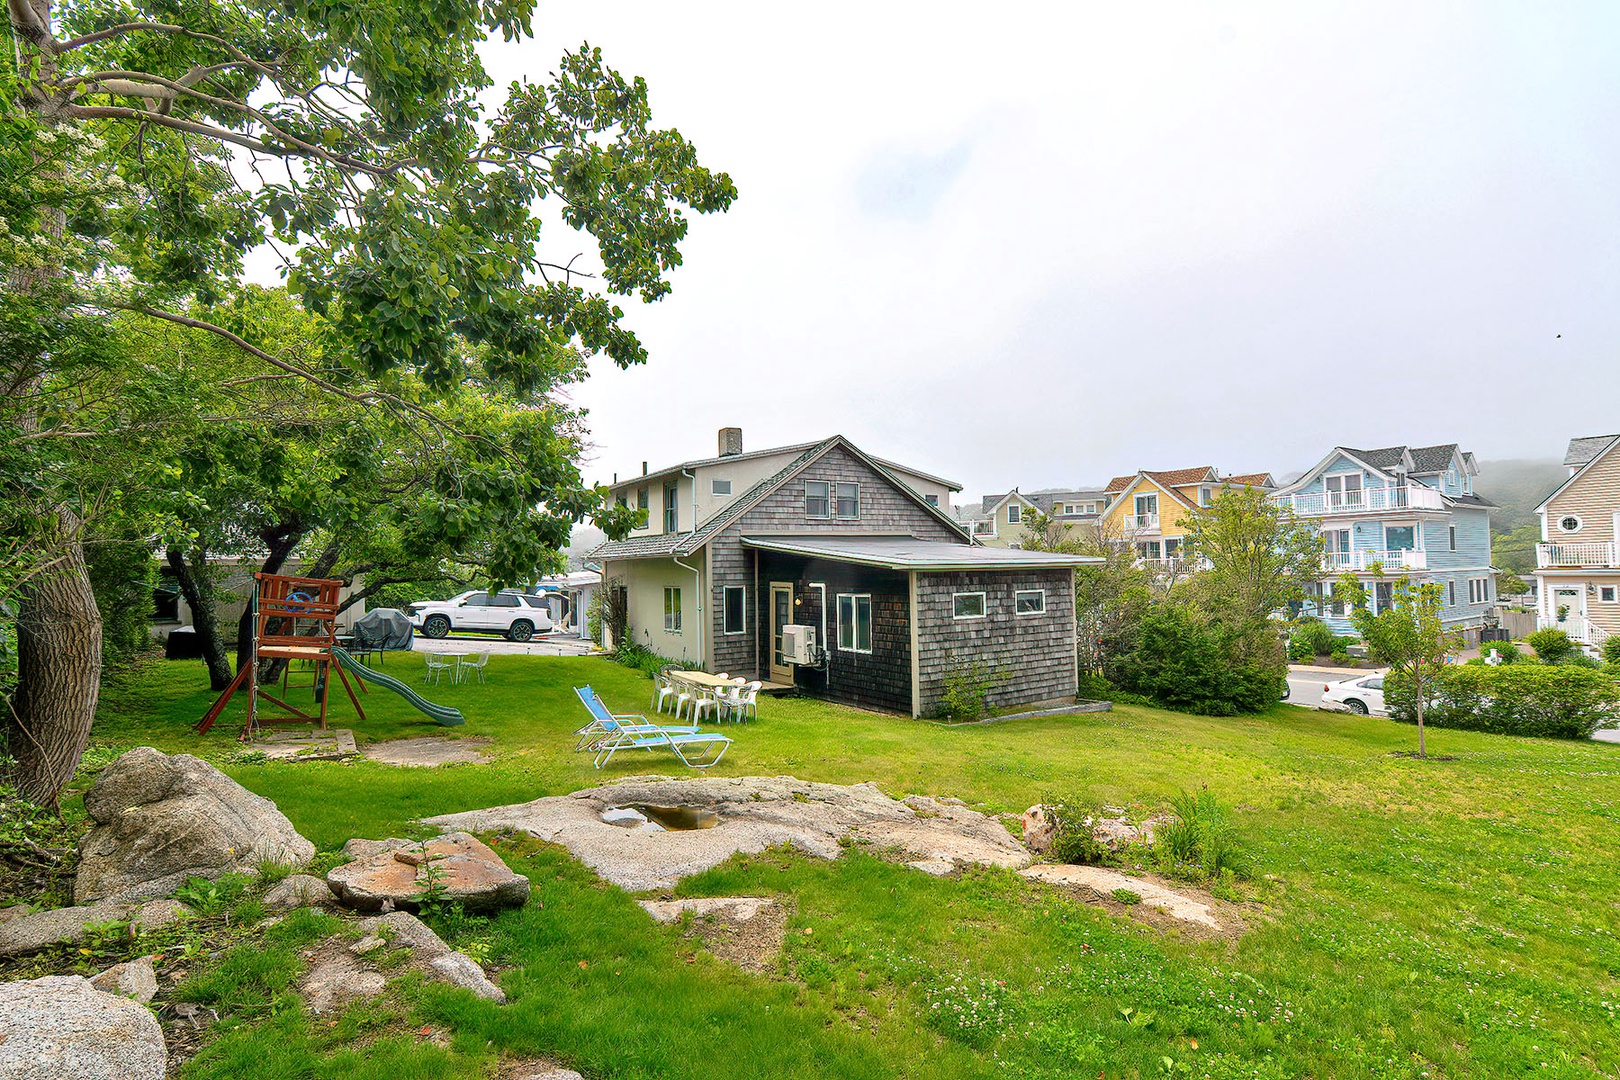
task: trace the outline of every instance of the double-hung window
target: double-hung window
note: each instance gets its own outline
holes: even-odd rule
[[[664,486],[663,493],[664,504],[663,508],[664,524],[664,532],[669,533],[679,532],[679,523],[678,504],[679,488],[677,483],[669,483]]]
[[[1135,520],[1134,527],[1143,529],[1154,528],[1158,526],[1158,502],[1156,493],[1155,494],[1137,495],[1134,498]]]
[[[860,507],[859,484],[851,482],[840,482],[835,484],[836,502],[836,517],[843,519],[858,519],[860,515]]]
[[[838,624],[838,648],[842,651],[872,653],[872,603],[870,594],[839,594],[837,598]]]
[[[741,586],[725,586],[723,590],[723,633],[729,635],[746,633],[746,589]]]
[[[805,513],[808,518],[826,518],[830,516],[830,484],[825,481],[806,480],[805,485]]]
[[[1022,507],[1018,504],[1014,503],[1010,503],[1007,508],[1007,519],[1009,523],[1015,525],[1021,523],[1021,513]]]
[[[1015,615],[1021,615],[1043,614],[1045,610],[1045,590],[1036,589],[1034,590],[1015,590]]]
[[[678,587],[665,587],[664,592],[664,629],[669,632],[680,632],[682,628],[682,590]]]
[[[954,594],[953,601],[953,618],[958,619],[980,619],[986,617],[987,609],[987,594],[983,592],[959,592]]]
[[[643,486],[637,490],[637,509],[645,513],[649,507],[649,487]]]

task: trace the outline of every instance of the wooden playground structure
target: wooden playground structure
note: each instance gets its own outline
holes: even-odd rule
[[[366,715],[342,666],[334,656],[342,580],[255,573],[257,587],[250,601],[251,636],[247,658],[234,680],[197,724],[198,734],[208,732],[235,694],[246,685],[248,696],[247,716],[240,738],[249,740],[261,725],[317,723],[326,730],[331,672],[336,672],[362,721]],[[319,715],[311,715],[260,686],[256,674],[261,660],[304,661],[314,668],[314,692],[319,703]],[[279,713],[261,716],[261,700]]]

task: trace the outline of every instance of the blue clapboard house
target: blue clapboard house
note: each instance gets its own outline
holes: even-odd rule
[[[1317,599],[1306,605],[1306,613],[1319,614],[1338,634],[1354,634],[1343,605],[1329,602],[1333,583],[1348,571],[1359,576],[1377,610],[1390,603],[1395,580],[1405,575],[1415,583],[1438,582],[1444,589],[1443,622],[1453,630],[1477,629],[1496,600],[1490,548],[1489,501],[1473,492],[1478,467],[1473,454],[1460,451],[1456,443],[1422,447],[1397,446],[1371,450],[1336,447],[1300,478],[1269,496],[1321,530],[1324,544],[1323,576],[1312,592]]]

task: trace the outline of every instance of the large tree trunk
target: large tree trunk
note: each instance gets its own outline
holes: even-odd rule
[[[71,779],[87,743],[97,705],[102,659],[102,624],[83,556],[80,517],[67,506],[60,505],[39,536],[39,550],[45,561],[37,575],[20,592],[17,621],[18,685],[5,724],[8,751],[16,761],[11,776],[20,795],[38,802],[54,805],[59,791]]]
[[[209,675],[211,689],[219,693],[231,685],[234,677],[225,646],[219,631],[214,584],[208,567],[206,550],[199,544],[189,557],[179,547],[170,547],[166,554],[167,563],[175,573],[178,585],[191,610],[193,625]]]

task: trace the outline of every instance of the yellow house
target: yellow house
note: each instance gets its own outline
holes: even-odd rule
[[[1109,502],[1099,521],[1103,535],[1134,544],[1141,563],[1172,568],[1179,559],[1187,522],[1199,507],[1208,507],[1223,486],[1242,486],[1271,490],[1276,484],[1268,473],[1222,476],[1211,466],[1165,471],[1144,471],[1112,479],[1104,490]]]

